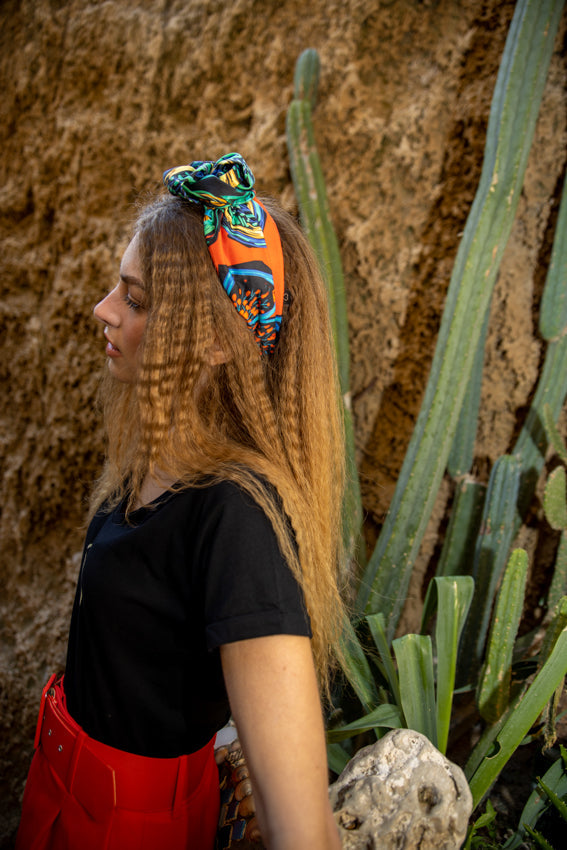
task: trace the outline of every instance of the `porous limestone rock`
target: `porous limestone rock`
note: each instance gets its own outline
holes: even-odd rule
[[[472,796],[462,770],[447,759],[421,734],[407,729],[398,729],[389,733],[378,742],[359,751],[348,764],[337,780],[330,788],[330,799],[341,836],[343,850],[437,850],[459,850],[465,838],[468,820],[472,810]]]

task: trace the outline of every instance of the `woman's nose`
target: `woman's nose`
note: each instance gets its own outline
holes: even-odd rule
[[[109,293],[99,302],[94,306],[93,313],[95,319],[105,325],[109,325],[115,327],[120,323],[120,316],[119,312],[116,308],[116,289],[114,289]]]

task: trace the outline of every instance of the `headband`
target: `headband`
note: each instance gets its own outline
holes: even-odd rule
[[[273,354],[281,324],[284,295],[283,255],[279,234],[274,220],[255,196],[253,175],[244,159],[237,153],[229,153],[215,162],[199,161],[165,171],[163,177],[164,183],[171,194],[189,201],[202,204],[204,208],[204,232],[207,246],[222,285],[238,312],[245,319],[263,353]]]

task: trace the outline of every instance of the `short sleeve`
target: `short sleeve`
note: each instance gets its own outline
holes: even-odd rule
[[[203,584],[207,647],[211,650],[223,644],[246,639],[277,634],[312,635],[301,589],[279,548],[277,538],[269,519],[251,497],[232,484],[226,483],[214,488],[216,497],[208,512],[199,567]]]

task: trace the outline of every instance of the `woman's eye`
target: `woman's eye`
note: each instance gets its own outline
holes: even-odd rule
[[[124,297],[125,303],[134,311],[142,309],[142,305],[133,299],[132,298],[129,293],[126,293]]]

